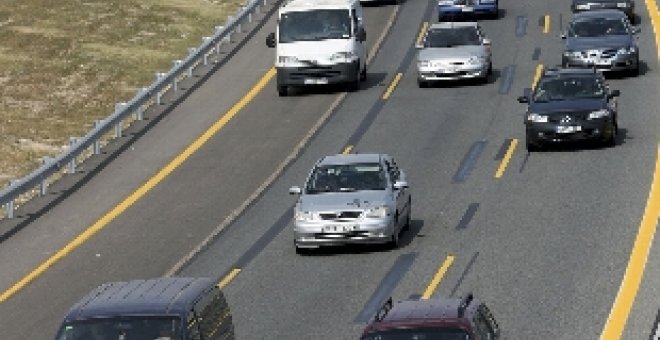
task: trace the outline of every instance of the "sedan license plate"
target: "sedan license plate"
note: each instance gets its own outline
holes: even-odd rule
[[[328,83],[328,79],[326,78],[306,78],[304,81],[305,84],[318,84],[316,85],[326,84]]]
[[[582,131],[582,127],[578,125],[576,126],[557,126],[557,133],[571,133],[578,132]]]
[[[324,226],[322,230],[326,233],[351,232],[350,231],[356,230],[358,228],[354,225],[331,225],[329,226]]]

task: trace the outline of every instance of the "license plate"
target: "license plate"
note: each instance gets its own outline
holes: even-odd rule
[[[332,225],[330,226],[324,226],[323,228],[323,232],[327,233],[348,232],[358,229],[355,225]]]
[[[582,127],[580,126],[557,126],[557,133],[571,133],[578,132],[582,131]]]
[[[457,72],[457,68],[447,68],[443,69],[439,69],[438,72],[440,74],[450,74],[455,73]]]
[[[326,78],[308,78],[304,80],[305,85],[306,84],[326,84],[328,83],[328,79]]]
[[[474,10],[474,8],[472,7],[462,7],[462,12],[473,12]]]

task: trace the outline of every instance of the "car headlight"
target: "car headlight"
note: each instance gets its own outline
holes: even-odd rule
[[[482,63],[485,58],[480,56],[471,56],[468,60],[468,64],[473,65],[478,65]]]
[[[418,67],[431,67],[432,65],[431,61],[427,60],[418,60],[417,65],[418,63]]]
[[[490,3],[494,3],[497,1],[495,0],[481,0],[482,5],[483,4]]]
[[[602,109],[600,110],[591,112],[588,117],[588,119],[597,119],[607,117],[610,115],[610,111],[606,109]]]
[[[315,218],[315,214],[312,212],[306,211],[302,211],[296,210],[294,214],[294,216],[295,220],[300,221],[307,221],[314,220]]]
[[[454,5],[454,1],[452,0],[439,0],[438,3],[438,5],[443,6],[449,6]]]
[[[292,63],[296,63],[298,62],[298,58],[294,56],[279,56],[278,59],[279,63],[284,64]]]
[[[574,7],[578,10],[588,10],[590,9],[590,5],[588,4],[578,4]]]
[[[626,2],[619,2],[618,4],[617,2],[617,7],[622,8],[626,8],[630,6],[630,4]]]
[[[527,118],[527,120],[532,122],[539,123],[544,123],[548,122],[548,116],[535,113],[528,113]]]
[[[634,54],[636,51],[636,47],[634,46],[630,46],[632,47],[628,47],[620,48],[617,53],[619,54],[623,54],[625,55],[630,54]]]
[[[331,55],[330,60],[341,60],[350,61],[356,56],[353,52],[349,51],[345,52],[338,52]]]
[[[579,51],[564,51],[563,54],[566,57],[579,57],[583,54]]]
[[[390,215],[390,211],[389,207],[385,206],[380,206],[367,210],[365,214],[365,217],[370,218],[382,218],[386,217]]]

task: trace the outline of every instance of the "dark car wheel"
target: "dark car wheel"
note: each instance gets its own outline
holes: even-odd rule
[[[392,235],[389,243],[389,247],[392,249],[398,249],[400,246],[400,239],[399,235],[401,230],[398,229],[398,220],[399,216],[398,217],[398,211],[395,217],[394,228],[393,235]]]
[[[616,142],[618,133],[618,124],[614,123],[613,126],[612,126],[610,135],[608,137],[605,142],[605,145],[609,147],[613,147],[616,146]]]
[[[294,244],[296,254],[301,255],[308,255],[310,253],[310,249],[306,248],[301,248]]]
[[[540,148],[537,142],[532,139],[529,135],[526,135],[526,148],[528,152],[540,151]]]
[[[403,227],[403,230],[409,230],[411,225],[411,219],[412,211],[411,198],[409,198],[408,203],[408,213],[406,217],[406,221]]]
[[[427,81],[419,80],[418,81],[418,87],[421,88],[427,88],[429,87],[429,83]]]
[[[280,97],[284,97],[288,95],[288,86],[282,85],[278,85],[277,88],[278,94]]]

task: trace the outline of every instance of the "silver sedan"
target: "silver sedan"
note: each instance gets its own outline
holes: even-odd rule
[[[467,79],[477,78],[486,82],[492,71],[492,56],[490,47],[491,41],[484,36],[478,23],[474,22],[444,22],[431,25],[424,38],[423,42],[416,46],[419,50],[417,58],[418,83],[420,87],[427,87],[433,81]]]
[[[302,252],[303,248],[317,248],[321,246],[329,246],[359,243],[388,243],[395,248],[399,246],[399,235],[401,230],[409,226],[411,218],[411,198],[405,173],[399,168],[392,157],[384,154],[342,154],[324,157],[316,163],[308,177],[304,189],[296,186],[290,188],[290,194],[300,195],[294,209],[294,242],[297,254]]]

